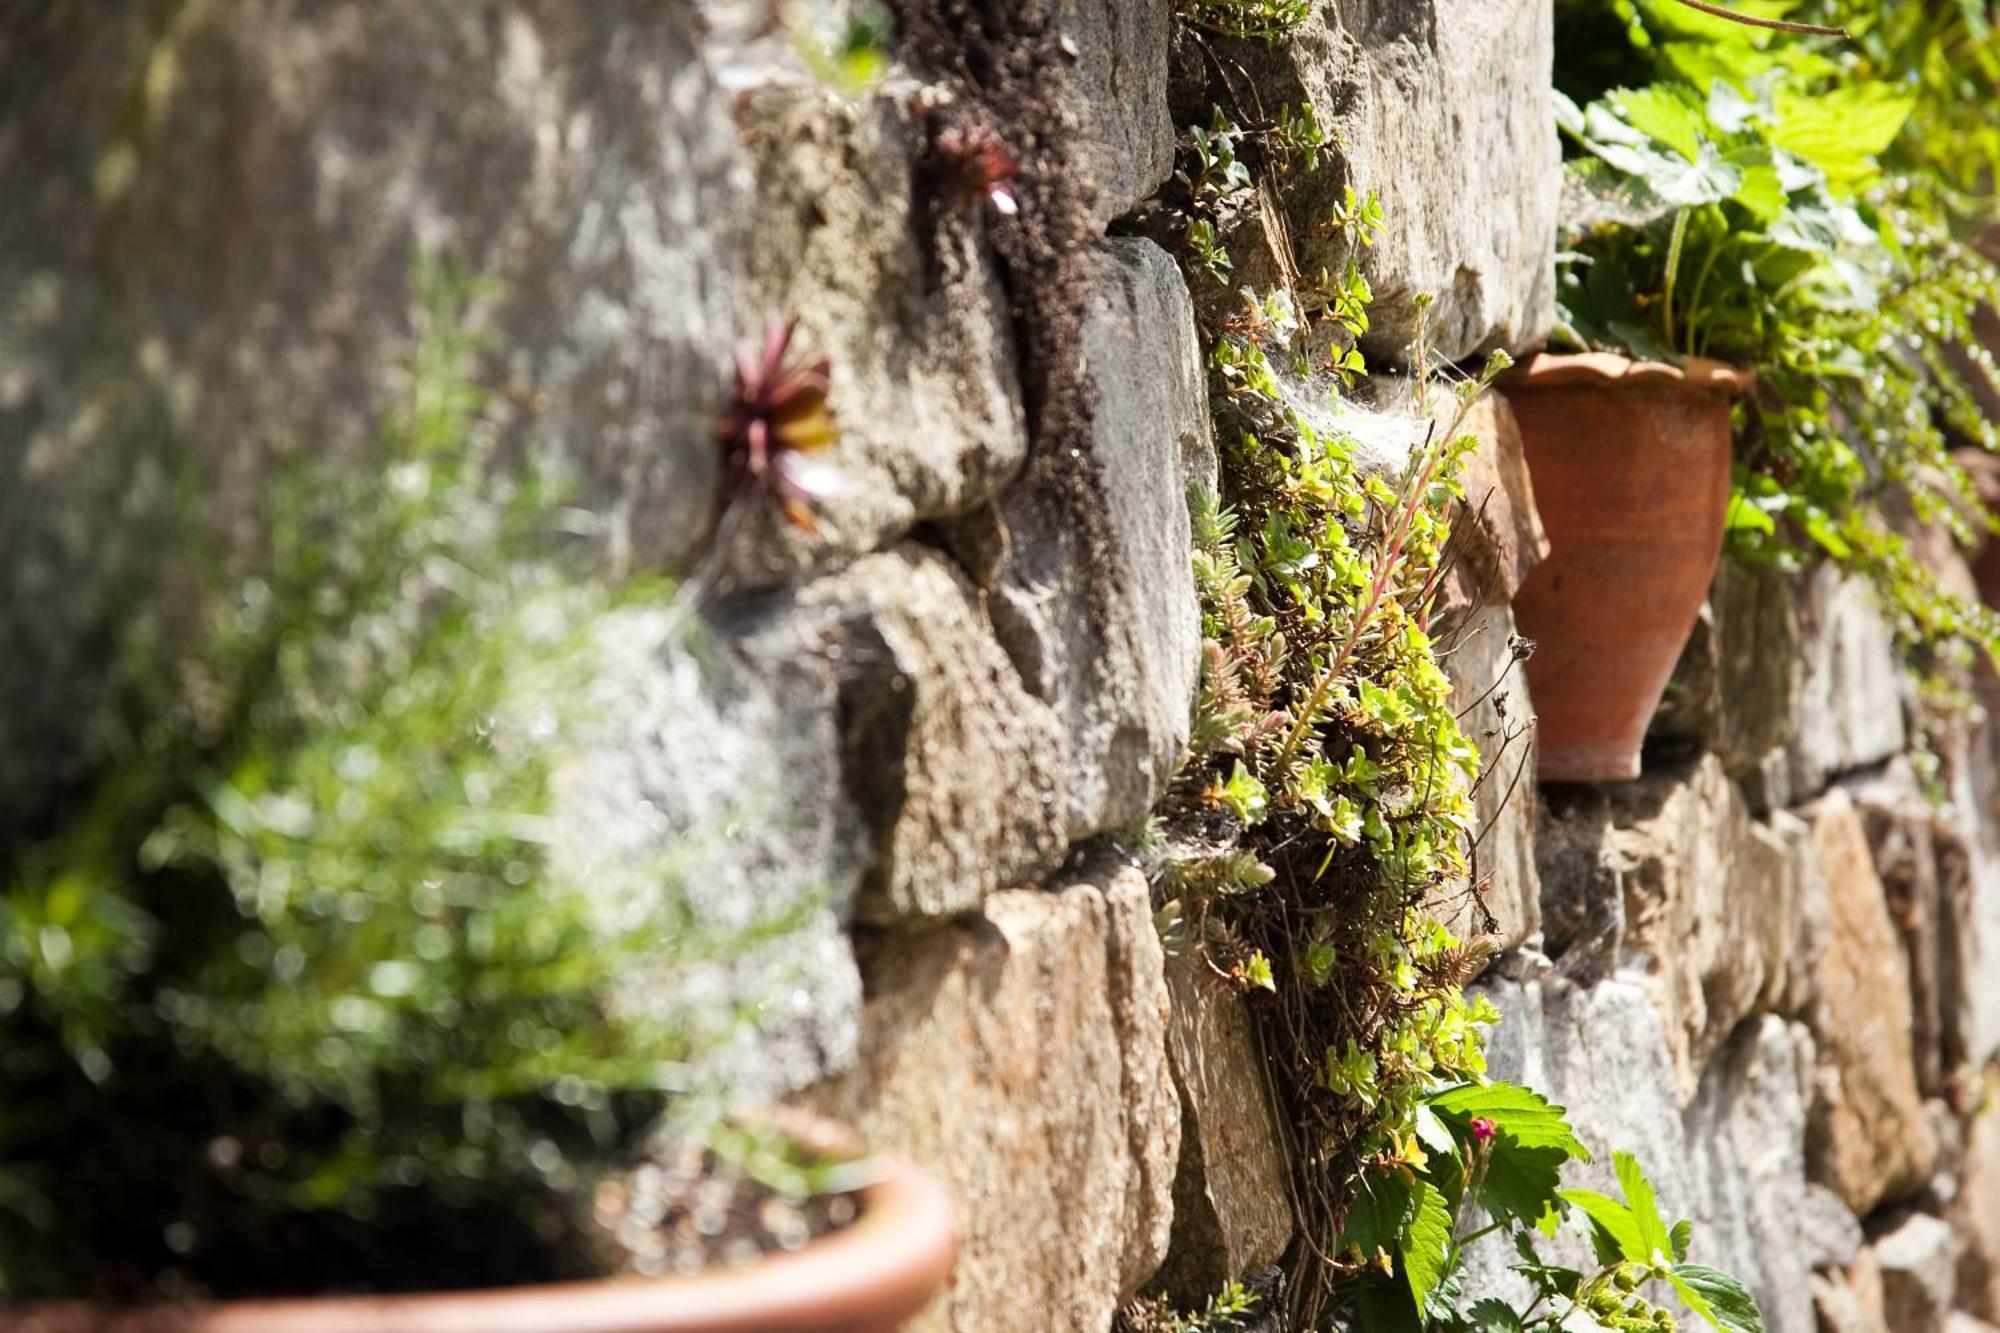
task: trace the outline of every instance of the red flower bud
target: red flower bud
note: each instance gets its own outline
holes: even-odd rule
[[[1473,1136],[1479,1143],[1484,1144],[1492,1139],[1498,1130],[1494,1120],[1482,1117],[1475,1117],[1470,1120],[1469,1126]]]

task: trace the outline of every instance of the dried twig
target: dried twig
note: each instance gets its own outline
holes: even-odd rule
[[[1833,36],[1851,40],[1850,35],[1843,28],[1764,18],[1746,14],[1701,0],[1677,0],[1682,4],[1703,13],[1748,26],[1801,34]]]

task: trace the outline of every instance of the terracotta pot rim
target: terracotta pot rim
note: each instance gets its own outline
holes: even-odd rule
[[[1707,358],[1689,357],[1679,366],[1653,361],[1641,361],[1610,352],[1563,354],[1542,352],[1533,354],[1504,373],[1500,381],[1502,388],[1536,388],[1575,385],[1651,387],[1682,386],[1699,389],[1717,389],[1736,396],[1747,396],[1755,385],[1755,373]]]
[[[256,1299],[201,1306],[162,1304],[118,1308],[82,1301],[53,1302],[0,1310],[0,1332],[13,1333],[343,1333],[663,1333],[736,1328],[796,1333],[814,1329],[893,1327],[922,1308],[948,1277],[959,1243],[951,1199],[940,1182],[900,1156],[877,1156],[879,1178],[861,1191],[865,1203],[858,1219],[794,1252],[767,1256],[746,1268],[682,1277],[625,1277],[449,1292]]]

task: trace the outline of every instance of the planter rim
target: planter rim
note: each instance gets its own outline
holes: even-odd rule
[[[1755,384],[1755,373],[1707,358],[1689,357],[1680,367],[1656,361],[1641,361],[1610,352],[1563,354],[1537,352],[1502,374],[1500,382],[1503,389],[1572,386],[1682,387],[1720,390],[1735,396],[1747,396]]]
[[[625,1277],[449,1292],[256,1299],[201,1305],[164,1303],[118,1308],[82,1301],[51,1302],[0,1310],[0,1333],[380,1333],[663,1333],[733,1327],[780,1333],[878,1327],[884,1317],[898,1323],[919,1311],[943,1283],[956,1257],[959,1242],[951,1199],[939,1181],[900,1156],[877,1156],[881,1177],[862,1191],[864,1206],[856,1220],[794,1252],[770,1255],[747,1267],[683,1277]]]

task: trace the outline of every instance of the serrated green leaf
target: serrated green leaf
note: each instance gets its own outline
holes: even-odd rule
[[[1649,1262],[1651,1252],[1631,1209],[1624,1204],[1600,1192],[1583,1189],[1560,1190],[1560,1198],[1582,1211],[1589,1220],[1603,1230],[1617,1250],[1619,1257],[1640,1262]]]
[[[1420,1177],[1411,1188],[1412,1212],[1399,1255],[1406,1283],[1416,1307],[1423,1309],[1444,1273],[1451,1245],[1452,1217],[1439,1190],[1427,1180]]]
[[[1613,1157],[1614,1169],[1645,1250],[1643,1254],[1627,1256],[1651,1261],[1656,1256],[1663,1258],[1671,1256],[1672,1244],[1667,1225],[1658,1210],[1656,1196],[1637,1158],[1629,1152],[1619,1151]]]
[[[1566,1156],[1588,1161],[1590,1154],[1568,1125],[1563,1107],[1549,1102],[1533,1090],[1498,1081],[1485,1084],[1461,1084],[1429,1097],[1429,1105],[1464,1139],[1470,1119],[1477,1117],[1491,1120],[1497,1128],[1523,1148],[1557,1148]]]
[[[1761,1313],[1754,1298],[1739,1280],[1726,1273],[1700,1264],[1677,1263],[1669,1270],[1668,1281],[1685,1305],[1720,1333],[1765,1333]]]
[[[1503,1301],[1496,1298],[1487,1298],[1474,1303],[1465,1313],[1470,1329],[1477,1333],[1522,1333],[1523,1325],[1518,1314]]]
[[[1484,1175],[1479,1184],[1478,1201],[1496,1221],[1516,1222],[1552,1232],[1560,1207],[1559,1187],[1561,1170],[1568,1157],[1559,1147],[1522,1148],[1502,1132],[1491,1141]]]
[[[1670,1230],[1670,1238],[1672,1245],[1672,1258],[1677,1262],[1685,1260],[1691,1238],[1692,1224],[1689,1219],[1679,1219]]]
[[[1635,89],[1616,89],[1606,94],[1606,99],[1619,110],[1630,125],[1671,148],[1691,162],[1700,159],[1702,144],[1711,138],[1714,130],[1705,111],[1682,94],[1679,84],[1659,83]]]
[[[1394,1255],[1399,1249],[1410,1221],[1414,1203],[1409,1184],[1399,1172],[1369,1174],[1362,1182],[1351,1205],[1339,1242],[1340,1247],[1358,1246],[1365,1257],[1371,1258],[1378,1251]]]

